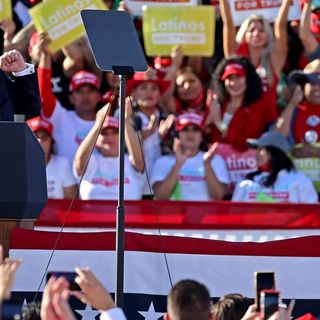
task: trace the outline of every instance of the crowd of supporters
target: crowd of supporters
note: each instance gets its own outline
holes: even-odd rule
[[[128,79],[125,115],[126,149],[124,186],[126,199],[140,199],[147,198],[202,201],[216,200],[317,203],[320,190],[320,9],[309,0],[301,1],[301,20],[287,21],[291,0],[283,0],[274,23],[270,24],[261,16],[249,16],[238,29],[234,24],[228,0],[208,4],[216,6],[215,54],[209,58],[185,56],[180,46],[174,46],[167,57],[146,57],[149,67],[146,73],[136,73]],[[2,21],[4,52],[13,49],[19,50],[26,60],[36,65],[42,104],[42,116],[28,121],[45,151],[47,169],[48,197],[53,198],[69,198],[75,195],[81,199],[117,199],[118,172],[119,102],[119,78],[110,72],[103,72],[96,67],[86,36],[80,38],[54,54],[47,48],[51,41],[46,33],[36,31],[32,20],[25,15],[29,9],[40,1],[13,1],[14,19]],[[104,1],[110,9],[128,10],[124,2]],[[141,17],[133,17],[142,44]],[[248,163],[242,167],[236,163]],[[77,193],[77,184],[82,181]]]

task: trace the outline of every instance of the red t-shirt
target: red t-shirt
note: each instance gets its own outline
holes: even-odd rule
[[[226,136],[222,138],[220,131],[214,127],[212,131],[212,141],[221,141],[230,144],[240,150],[246,150],[247,146],[246,139],[251,138],[259,138],[271,123],[277,119],[277,115],[276,106],[270,102],[270,98],[265,92],[259,100],[248,106],[241,106],[235,113],[228,127]],[[222,117],[226,110],[227,103],[222,104]]]
[[[257,72],[261,79],[263,87],[264,92],[269,92],[270,96],[270,100],[272,98],[276,104],[277,99],[277,87],[279,80],[278,76],[275,73],[270,60],[270,65],[273,79],[273,83],[271,85],[268,76],[267,70],[259,63],[259,65],[255,67]],[[250,58],[248,45],[246,43],[242,43],[238,48],[237,50],[237,54],[245,57]]]
[[[313,105],[307,102],[299,105],[297,114],[295,120],[294,119],[293,134],[295,143],[301,143],[306,142],[311,143],[320,142],[320,109],[319,105]]]

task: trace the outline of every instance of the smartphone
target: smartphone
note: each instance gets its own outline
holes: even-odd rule
[[[21,302],[19,303],[13,300],[4,300],[1,307],[1,319],[4,320],[19,320],[22,308],[22,304]]]
[[[79,285],[75,282],[75,279],[77,276],[76,272],[60,271],[49,271],[46,276],[47,283],[51,276],[56,276],[54,277],[58,278],[62,276],[69,282],[69,290],[74,291],[81,291],[81,289]]]
[[[279,291],[273,290],[261,290],[260,295],[260,299],[261,313],[262,319],[267,319],[273,315],[277,310],[278,312],[279,302]]]
[[[260,311],[260,294],[261,290],[270,289],[274,289],[276,288],[275,283],[275,273],[271,271],[263,271],[259,272],[255,272],[254,275],[255,296],[255,303],[257,307],[257,311]]]

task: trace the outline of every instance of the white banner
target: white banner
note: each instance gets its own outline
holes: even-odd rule
[[[279,11],[279,8],[283,0],[229,0],[231,12],[235,25],[240,26],[245,19],[251,15],[261,15],[270,22],[274,22],[276,18]],[[300,13],[301,13],[299,0],[291,0],[292,4],[289,11],[288,20],[300,20]]]

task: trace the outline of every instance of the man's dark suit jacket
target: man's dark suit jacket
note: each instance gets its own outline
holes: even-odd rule
[[[37,78],[37,74],[35,73],[28,75],[17,77],[12,76],[12,79],[9,79],[5,73],[0,69],[0,121],[14,121],[14,114],[21,114],[26,115],[26,119],[40,115],[41,107],[41,103],[38,84]]]

